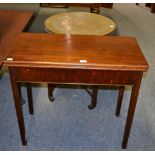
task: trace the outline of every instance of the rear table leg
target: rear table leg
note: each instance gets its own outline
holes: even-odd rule
[[[30,83],[26,83],[27,90],[28,102],[29,108],[29,112],[30,114],[34,114],[33,102],[32,93],[32,88]]]
[[[98,87],[94,87],[92,93],[92,101],[90,105],[88,105],[88,108],[91,110],[95,108],[97,103],[97,97],[98,91]]]
[[[121,114],[120,113],[122,102],[123,97],[124,93],[125,86],[120,86],[119,89],[119,93],[117,101],[116,115],[117,117]]]
[[[57,85],[49,84],[48,85],[48,97],[51,102],[55,102],[54,101],[53,93],[56,86]]]

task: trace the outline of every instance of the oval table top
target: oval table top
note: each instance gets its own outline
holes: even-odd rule
[[[65,12],[67,13],[62,13],[51,16],[46,19],[44,25],[45,23],[45,31],[49,33],[64,34],[72,34],[89,35],[107,35],[111,33],[115,30],[116,26],[115,22],[108,18],[104,16],[92,13],[82,12]]]

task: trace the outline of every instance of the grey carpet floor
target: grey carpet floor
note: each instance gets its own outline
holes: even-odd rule
[[[128,106],[129,105],[130,93],[131,88],[127,87],[124,95],[122,108],[120,118],[115,117],[116,102],[118,93],[118,89],[112,88],[102,87],[99,92],[98,99],[98,106],[92,111],[88,110],[87,106],[90,102],[90,96],[83,90],[78,87],[64,88],[66,87],[58,88],[54,91],[55,100],[52,104],[48,99],[46,85],[34,85],[33,88],[34,110],[35,115],[29,116],[27,102],[23,106],[26,128],[27,138],[28,142],[27,146],[22,146],[20,140],[19,133],[10,83],[9,75],[6,68],[3,68],[0,75],[0,125],[0,150],[122,150],[121,145]],[[150,11],[140,6],[139,7],[134,4],[114,4],[114,9],[103,9],[102,7],[101,14],[113,19],[117,25],[117,30],[115,34],[125,36],[135,36],[150,66],[149,72],[144,74],[141,87],[134,119],[127,150],[155,150],[155,94],[154,96],[155,88],[155,38],[155,14],[150,13]],[[11,4],[0,4],[0,9],[6,9],[11,8],[15,9],[34,10],[36,14],[36,17],[29,31],[32,32],[44,32],[44,22],[45,18],[53,14],[68,11],[89,11],[89,8],[82,8],[70,7],[67,9],[55,9],[39,8],[37,4]],[[26,99],[26,91],[23,85],[22,90],[22,97]]]

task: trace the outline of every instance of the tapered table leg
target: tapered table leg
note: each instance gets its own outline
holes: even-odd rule
[[[122,102],[123,97],[124,93],[125,86],[124,88],[124,86],[120,86],[119,88],[119,92],[117,101],[116,114],[117,118],[120,114],[120,113]]]
[[[130,101],[130,105],[129,106],[127,118],[125,127],[123,140],[122,143],[122,148],[125,149],[126,149],[127,145],[130,132],[132,124],[134,114],[136,105],[139,92],[140,85],[142,77],[142,74],[141,74],[138,81],[137,82],[133,87],[132,89]]]
[[[30,83],[26,83],[27,93],[28,98],[29,112],[30,114],[34,114],[33,102],[32,93],[32,88]]]
[[[25,134],[26,134],[25,132],[25,128],[23,114],[21,102],[20,93],[20,89],[15,77],[15,74],[13,68],[9,68],[11,82],[12,86],[12,90],[15,104],[16,113],[19,127],[21,139],[23,145],[26,145],[27,144]]]
[[[97,99],[98,91],[98,87],[94,87],[92,91],[92,100],[90,105],[88,105],[88,108],[91,110],[95,108],[97,103]]]

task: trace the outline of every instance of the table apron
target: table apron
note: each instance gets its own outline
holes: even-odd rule
[[[141,71],[121,71],[109,70],[83,69],[79,69],[59,68],[47,68],[19,67],[9,67],[10,74],[14,74],[17,82],[21,82],[40,83],[44,82],[51,83],[55,83],[59,84],[63,83],[68,84],[73,84],[92,85],[103,85],[107,84],[112,85],[135,85],[142,73]]]

